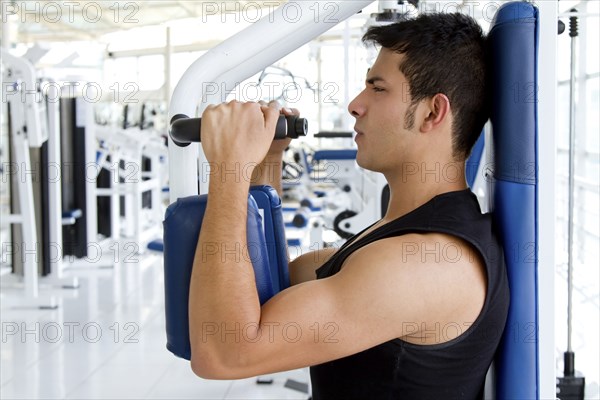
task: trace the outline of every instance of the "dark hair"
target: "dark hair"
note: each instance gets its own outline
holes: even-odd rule
[[[369,28],[363,38],[363,42],[368,43],[372,42],[405,56],[399,68],[407,79],[413,104],[441,93],[447,96],[453,109],[454,120],[452,128],[453,146],[453,158],[458,159],[467,158],[489,116],[486,36],[477,22],[472,18],[462,14],[435,13],[421,15],[416,18],[388,25]]]

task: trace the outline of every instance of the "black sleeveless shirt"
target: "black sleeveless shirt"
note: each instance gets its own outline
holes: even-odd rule
[[[509,305],[509,292],[503,253],[493,229],[491,215],[481,213],[476,197],[468,189],[438,195],[425,204],[397,219],[379,227],[359,240],[355,240],[361,233],[348,240],[317,272],[318,280],[338,273],[344,261],[354,251],[377,240],[412,233],[438,232],[458,237],[471,244],[480,254],[485,263],[487,275],[487,290],[484,304],[479,316],[471,326],[464,327],[457,324],[438,326],[429,334],[447,335],[463,332],[452,340],[436,345],[416,345],[397,338],[351,356],[314,366],[310,370],[314,400],[345,399],[408,399],[423,400],[474,399],[483,398],[484,381],[504,329]]]

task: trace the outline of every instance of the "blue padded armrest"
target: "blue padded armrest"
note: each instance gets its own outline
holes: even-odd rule
[[[275,189],[270,186],[254,186],[250,188],[250,193],[255,200],[259,209],[263,211],[265,239],[268,251],[269,261],[274,293],[277,293],[289,287],[290,285],[288,266],[287,250],[283,217],[283,213],[281,201]]]
[[[189,360],[191,356],[189,333],[188,304],[191,273],[202,221],[206,207],[207,195],[182,198],[168,207],[163,224],[164,232],[164,261],[165,307],[167,342],[167,349],[176,355]],[[274,295],[269,268],[269,262],[262,224],[262,219],[256,203],[253,198],[249,195],[248,206],[247,231],[247,247],[242,253],[252,261],[259,298],[262,304]]]
[[[340,150],[323,150],[315,151],[313,157],[313,162],[324,160],[356,160],[357,150],[355,149],[342,149]]]
[[[505,4],[500,8],[492,25],[489,35],[491,54],[493,102],[491,116],[493,131],[495,158],[494,175],[494,218],[504,249],[511,296],[507,323],[496,358],[497,383],[496,392],[498,399],[539,399],[539,392],[537,296],[537,170],[537,91],[538,9],[529,3],[516,2]],[[550,264],[545,268],[554,268]]]
[[[162,252],[163,252],[164,248],[164,244],[162,239],[155,239],[157,240],[150,241],[147,246],[148,249],[153,251]]]

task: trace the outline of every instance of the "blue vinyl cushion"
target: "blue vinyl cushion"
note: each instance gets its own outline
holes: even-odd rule
[[[147,246],[148,249],[153,251],[162,252],[163,252],[164,248],[164,244],[162,239],[155,239],[157,240],[150,241]]]
[[[207,195],[182,198],[168,207],[163,225],[164,231],[164,269],[165,291],[165,308],[167,343],[168,350],[178,356],[190,360],[191,354],[189,331],[188,306],[189,290],[192,268],[202,221],[206,207]],[[257,205],[253,197],[249,195],[248,206],[247,231],[247,243],[246,252],[241,252],[252,261],[258,293],[261,305],[275,294],[272,284],[267,247],[263,230],[262,219]],[[211,250],[220,251],[216,248]]]
[[[506,328],[496,358],[497,379],[496,394],[498,399],[539,399],[538,370],[537,267],[537,198],[537,91],[538,9],[530,3],[516,2],[503,5],[498,11],[489,33],[492,71],[492,92],[493,100],[491,118],[493,129],[495,163],[494,168],[494,218],[504,249],[511,296],[511,301]]]
[[[269,186],[251,186],[250,193],[255,200],[259,208],[263,212],[265,241],[267,246],[269,261],[274,294],[279,292],[290,286],[288,267],[287,248],[284,228],[283,213],[281,201],[275,189]]]

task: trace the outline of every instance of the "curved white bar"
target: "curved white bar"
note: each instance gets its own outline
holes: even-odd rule
[[[223,103],[227,95],[236,85],[353,15],[372,2],[374,0],[354,0],[352,1],[290,1],[246,29],[230,38],[208,52],[191,65],[178,83],[174,91],[170,105],[169,118],[176,114],[183,114],[193,117],[202,112],[207,104]],[[181,197],[197,194],[197,145],[180,148],[170,142],[169,149],[170,181],[170,198],[172,203]]]

